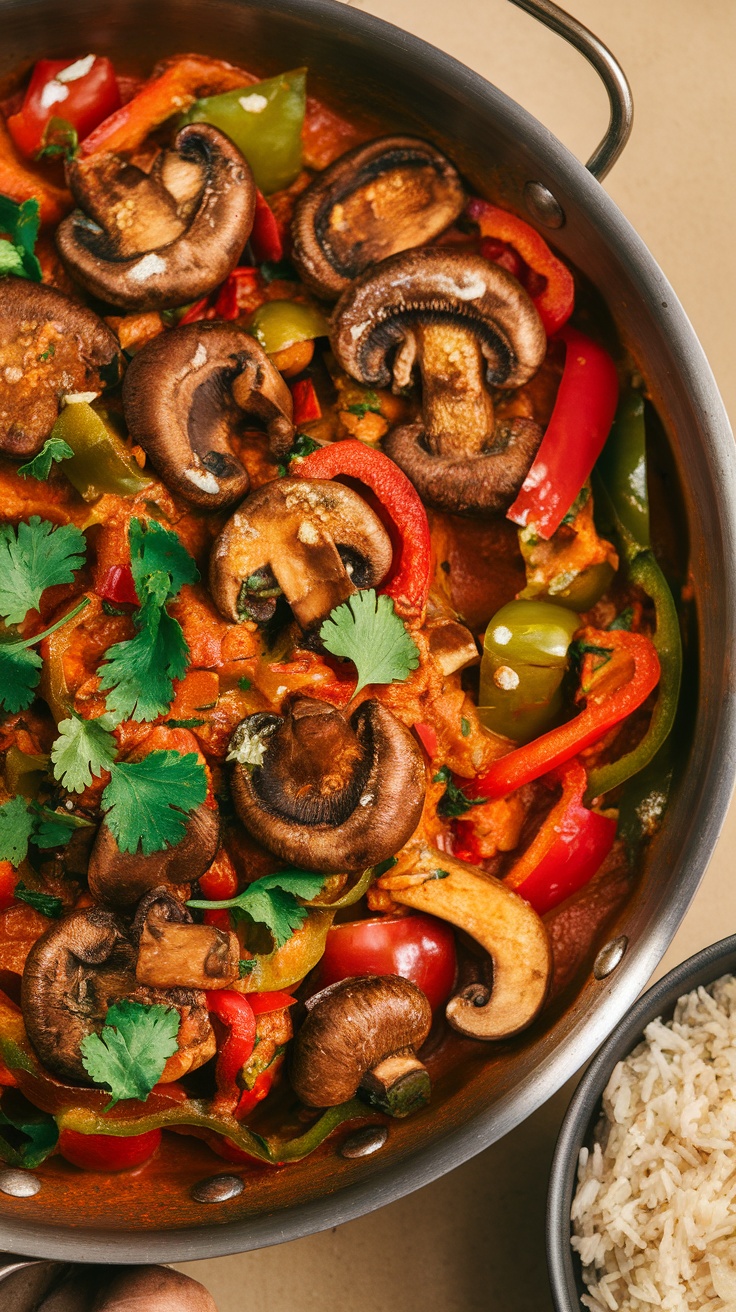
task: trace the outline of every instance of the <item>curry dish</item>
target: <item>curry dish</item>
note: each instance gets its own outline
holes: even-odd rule
[[[230,1162],[300,1160],[340,1128],[415,1114],[430,1102],[434,1056],[449,1041],[497,1052],[584,977],[600,933],[630,892],[640,853],[666,810],[666,750],[678,702],[681,660],[678,612],[650,540],[645,392],[575,275],[523,218],[475,194],[438,144],[345,119],[308,94],[304,68],[261,81],[239,67],[193,54],[169,59],[144,80],[120,75],[107,58],[86,53],[21,71],[0,103],[0,1160],[31,1169],[55,1152],[82,1169],[117,1171],[177,1147],[161,1129],[197,1136]]]

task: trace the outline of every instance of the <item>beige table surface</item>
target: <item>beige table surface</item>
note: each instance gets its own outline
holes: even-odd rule
[[[564,1090],[512,1134],[448,1176],[381,1211],[325,1233],[256,1253],[185,1265],[214,1292],[220,1312],[479,1312],[546,1312],[552,1307],[546,1276],[543,1224],[547,1175],[556,1135],[570,1093]],[[671,280],[704,345],[736,427],[736,364],[733,308],[736,303],[736,178],[733,173],[736,126],[736,3],[732,0],[568,0],[568,8],[607,42],[620,59],[632,83],[637,117],[632,140],[605,185]],[[538,117],[581,158],[589,156],[606,122],[605,97],[589,67],[561,42],[503,0],[357,0],[361,7],[436,44],[489,78]],[[736,817],[735,804],[703,884],[658,973],[736,928],[736,880],[733,876]]]

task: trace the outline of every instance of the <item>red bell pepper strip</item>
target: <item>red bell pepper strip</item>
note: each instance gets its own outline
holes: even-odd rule
[[[574,281],[569,269],[555,256],[539,233],[516,215],[478,198],[474,198],[467,204],[466,215],[479,225],[481,236],[486,239],[494,239],[511,248],[530,271],[543,279],[545,284],[542,290],[536,292],[533,283],[527,288],[539,313],[548,337],[558,331],[569,318],[574,307]],[[513,268],[509,260],[500,258],[481,246],[482,254],[510,269],[525,286],[525,268]]]
[[[329,444],[310,454],[292,470],[295,476],[320,479],[337,478],[350,483],[354,480],[368,488],[374,495],[378,514],[382,512],[394,547],[394,558],[391,570],[379,590],[393,599],[396,611],[403,619],[417,619],[424,613],[429,590],[431,561],[430,532],[425,508],[412,484],[395,463],[382,453],[355,439],[346,439]]]
[[[185,313],[178,321],[179,326],[214,318],[214,311],[210,304],[210,297],[206,296],[191,304]]]
[[[289,384],[293,403],[293,421],[296,427],[321,418],[321,408],[312,381],[307,378]]]
[[[222,846],[213,863],[204,874],[199,877],[199,887],[203,897],[215,900],[225,900],[235,896],[238,891],[238,876],[230,858]]]
[[[268,203],[261,192],[257,190],[253,225],[249,239],[255,260],[259,264],[266,262],[277,262],[283,259],[284,249],[282,238],[276,218]]]
[[[237,1105],[241,1094],[236,1082],[239,1073],[252,1054],[255,1042],[256,1026],[254,1011],[247,997],[232,990],[212,991],[206,992],[207,1010],[229,1028],[229,1033],[219,1050],[216,1065],[216,1079],[220,1103],[228,1102],[232,1111]]]
[[[543,915],[584,886],[597,872],[613,846],[617,825],[616,820],[585,808],[582,802],[587,784],[586,771],[579,760],[573,759],[548,776],[549,783],[562,783],[562,795],[552,808],[530,845],[509,871],[504,882],[533,906],[539,915]]]
[[[97,595],[114,605],[129,604],[136,606],[140,604],[136,591],[130,566],[126,564],[110,567],[101,583],[96,589]]]
[[[660,664],[654,645],[646,635],[624,631],[602,631],[586,627],[578,633],[577,639],[595,652],[612,654],[601,664],[594,667],[590,654],[584,657],[581,690],[586,702],[585,709],[569,721],[495,761],[484,774],[471,781],[463,780],[463,790],[468,798],[488,800],[505,796],[565,763],[599,740],[643,703],[659,682]],[[615,682],[622,673],[623,682]]]
[[[258,272],[255,268],[247,266],[241,266],[234,269],[222,285],[215,301],[212,317],[229,321],[239,318],[246,311],[241,311],[239,303],[239,291],[241,287],[246,291],[251,293],[255,290],[258,280]]]
[[[62,119],[76,131],[80,139],[84,138],[120,106],[120,94],[112,63],[105,57],[89,55],[76,60],[38,60],[34,66],[21,109],[7,119],[7,127],[17,147],[26,157],[35,158],[46,144],[45,135],[52,118]]]
[[[569,325],[557,335],[567,345],[565,364],[552,414],[540,446],[517,497],[507,513],[507,518],[521,526],[528,527],[545,540],[549,539],[559,527],[589,476],[610,432],[618,402],[618,378],[614,362],[604,349]]]
[[[436,757],[438,750],[438,737],[436,729],[432,725],[422,722],[417,722],[412,726],[415,734],[419,739],[430,761]]]
[[[284,991],[271,991],[273,992],[255,993],[249,994],[248,998],[254,1015],[283,1010],[295,1004],[296,1000],[288,993]]]
[[[14,900],[14,893],[19,877],[16,871],[9,861],[4,860],[0,862],[0,911],[4,911],[11,905]]]

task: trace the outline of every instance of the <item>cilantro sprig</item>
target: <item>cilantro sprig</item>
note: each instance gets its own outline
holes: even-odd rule
[[[58,527],[33,515],[28,522],[21,522],[16,532],[10,524],[0,525],[0,616],[9,624],[21,624],[30,610],[37,609],[43,592],[50,587],[72,582],[76,571],[85,563],[86,543],[83,533],[71,523]]]
[[[34,648],[44,639],[76,617],[89,603],[86,597],[79,604],[42,632],[27,639],[0,640],[0,707],[14,713],[27,708],[33,702],[42,667],[42,660]]]
[[[140,605],[132,619],[137,631],[133,638],[114,644],[108,651],[98,671],[108,710],[120,719],[151,721],[167,713],[173,699],[173,680],[183,678],[188,665],[189,651],[181,626],[168,612],[167,606],[178,594],[183,585],[197,582],[199,574],[195,563],[175,533],[154,521],[132,519],[128,528],[133,580]]]
[[[108,1010],[105,1023],[100,1033],[87,1035],[80,1045],[83,1066],[95,1084],[108,1086],[112,1099],[105,1110],[110,1111],[120,1100],[134,1098],[144,1101],[160,1078],[169,1057],[176,1052],[180,1018],[178,1011],[159,1004],[149,1006],[125,999],[112,1005]]]
[[[2,1094],[2,1101],[0,1105],[0,1159],[7,1166],[33,1169],[42,1163],[58,1144],[59,1130],[53,1117],[32,1107],[15,1089],[5,1089]]]
[[[25,478],[31,477],[39,481],[46,481],[50,475],[52,463],[73,457],[74,453],[71,447],[62,439],[51,437],[46,440],[42,449],[33,459],[19,467],[17,471],[19,475]]]
[[[236,916],[249,922],[266,926],[272,937],[275,949],[282,947],[307,918],[308,910],[298,899],[307,900],[313,899],[325,884],[326,875],[295,869],[290,869],[262,877],[252,883],[234,898],[223,900],[194,900],[187,902],[188,906],[204,910],[222,908],[233,910]]]
[[[90,826],[90,822],[84,819],[62,811],[57,811],[20,796],[14,796],[0,806],[0,860],[9,861],[14,868],[27,859],[29,846],[33,845],[42,850],[57,848],[67,845],[76,829]]]
[[[405,681],[419,664],[419,651],[400,617],[396,614],[392,599],[385,595],[378,596],[373,588],[357,592],[332,611],[320,628],[320,637],[327,651],[334,655],[349,659],[356,665],[358,680],[353,697],[367,684],[388,684]]]
[[[115,763],[111,771],[111,779],[102,795],[102,805],[109,826],[121,851],[135,853],[139,846],[144,856],[180,842],[184,835],[187,815],[204,802],[207,791],[207,779],[204,766],[199,762],[195,753],[180,754],[173,750],[160,750],[151,753],[140,761]]]
[[[60,721],[58,726],[59,736],[52,745],[51,754],[54,777],[68,792],[81,793],[91,785],[93,777],[111,769],[117,753],[117,743],[112,732],[118,722],[113,715],[105,714],[95,719],[85,719],[74,712],[70,718]]]
[[[5,195],[0,195],[0,233],[4,234],[0,241],[0,275],[10,274],[30,280],[40,282],[42,278],[42,270],[34,251],[40,225],[40,209],[38,201],[32,198],[18,204]]]

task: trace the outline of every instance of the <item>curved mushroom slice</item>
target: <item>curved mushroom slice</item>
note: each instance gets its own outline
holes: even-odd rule
[[[104,387],[116,384],[123,375],[124,359],[115,335],[94,313],[53,288],[10,276],[3,278],[0,300],[0,452],[11,457],[28,459],[40,450],[56,422],[65,394],[101,392]]]
[[[179,987],[209,990],[227,987],[239,977],[239,943],[236,935],[211,925],[195,924],[186,906],[162,886],[153,890],[140,900],[132,928],[133,936],[138,945],[136,979],[141,984],[163,989]]]
[[[220,130],[205,124],[188,124],[177,133],[173,149],[160,153],[149,175],[116,155],[103,155],[67,165],[67,182],[79,207],[60,224],[56,236],[59,253],[69,273],[87,290],[104,301],[123,308],[144,310],[182,305],[210,293],[234,268],[252,229],[256,189],[249,166],[237,147]]]
[[[98,908],[75,912],[52,925],[36,942],[28,955],[22,980],[22,1012],[29,1038],[44,1065],[60,1078],[91,1083],[81,1059],[81,1043],[88,1035],[102,1028],[109,1005],[124,996],[128,996],[135,987],[135,951],[126,934],[123,926],[114,913]]]
[[[487,384],[514,389],[532,378],[545,356],[546,339],[539,315],[529,296],[511,274],[477,255],[436,247],[393,256],[363,274],[341,298],[333,314],[332,348],[340,364],[354,379],[373,387],[407,387],[417,365],[422,379],[422,422],[393,430],[383,447],[409,476],[427,505],[459,513],[501,510],[511,503],[528,470],[541,440],[541,428],[530,420],[516,419],[497,425]]]
[[[219,509],[245,497],[249,487],[249,475],[232,450],[232,437],[245,413],[256,417],[267,429],[271,453],[278,458],[288,451],[293,436],[292,401],[290,390],[256,339],[230,323],[204,322],[181,326],[153,339],[133,358],[124,382],[123,401],[125,416],[132,439],[144,448],[167,486],[193,504],[212,509]]]
[[[304,631],[317,627],[334,608],[359,589],[377,587],[390,569],[393,553],[390,538],[377,515],[356,492],[334,481],[281,478],[270,482],[251,495],[232,516],[213,546],[210,565],[210,588],[222,616],[235,622],[249,617],[262,621],[272,617],[278,595],[283,594]]]
[[[310,1107],[330,1107],[348,1100],[360,1090],[368,1101],[394,1116],[405,1116],[429,1102],[430,1086],[429,1075],[415,1054],[427,1038],[432,1022],[431,1007],[425,995],[413,984],[397,975],[348,978],[319,992],[306,1002],[308,1013],[295,1040],[290,1076],[292,1085],[299,1098]]]
[[[454,221],[462,211],[466,199],[458,173],[450,161],[430,143],[410,136],[381,137],[346,153],[316,177],[297,202],[292,225],[293,243],[292,258],[304,281],[322,297],[336,299],[365,268],[393,254],[430,242]]]
[[[386,707],[373,699],[362,703],[348,720],[335,706],[307,697],[298,697],[284,718],[260,713],[241,722],[232,738],[229,758],[236,761],[232,784],[236,810],[249,832],[278,857],[299,867],[329,873],[361,870],[393,856],[411,836],[420,821],[426,786],[423,756],[411,733]]]
[[[493,984],[490,990],[482,984],[471,984],[450,1000],[446,1008],[447,1019],[456,1030],[470,1037],[487,1040],[510,1037],[530,1025],[541,1008],[547,991],[551,970],[551,954],[546,930],[540,918],[530,905],[498,880],[457,859],[437,851],[427,855],[428,880],[405,888],[391,887],[390,876],[387,881],[393,900],[450,922],[470,935],[490,954],[493,966]],[[444,879],[432,878],[429,872],[430,864],[434,873],[438,865],[448,873]]]
[[[116,907],[130,907],[152,889],[166,883],[174,885],[193,882],[201,876],[213,862],[219,844],[220,830],[218,810],[203,804],[187,817],[184,835],[179,843],[146,856],[139,853],[121,853],[113,833],[103,819],[90,856],[88,878],[90,892],[97,901]]]

